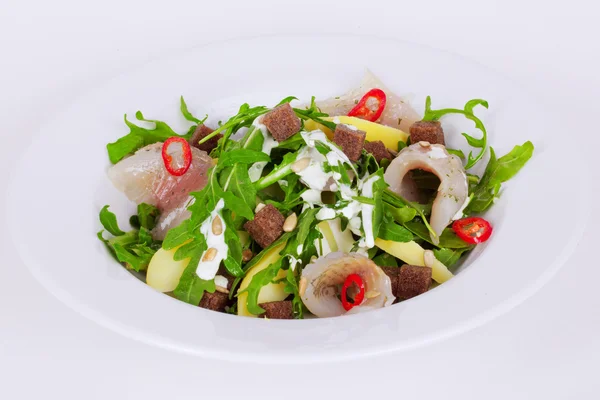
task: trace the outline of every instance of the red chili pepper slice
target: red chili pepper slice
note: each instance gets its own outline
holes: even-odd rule
[[[343,284],[341,292],[341,298],[342,304],[345,310],[348,311],[354,307],[360,305],[364,299],[365,291],[365,286],[363,281],[359,274],[349,274]],[[353,284],[359,287],[359,292],[355,296],[352,302],[349,301],[347,291]]]
[[[368,91],[361,99],[354,108],[349,111],[348,116],[358,117],[359,118],[374,122],[378,120],[382,114],[385,107],[387,98],[385,92],[377,88],[375,88]],[[367,101],[374,98],[377,102],[377,108],[375,109],[370,108],[371,105],[367,105]]]
[[[478,217],[470,217],[461,219],[454,222],[452,228],[459,238],[470,244],[475,244],[482,243],[488,240],[492,233],[493,229],[489,222],[482,218]]]
[[[180,137],[171,137],[164,142],[162,148],[162,156],[165,167],[170,174],[174,176],[181,176],[186,173],[190,166],[192,161],[192,155],[190,146],[188,142],[184,139]],[[180,143],[182,146],[182,151],[183,165],[178,168],[174,168],[173,163],[173,158],[168,152],[170,146],[175,143]]]

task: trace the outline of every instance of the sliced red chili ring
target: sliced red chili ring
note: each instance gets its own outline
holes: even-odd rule
[[[360,305],[364,299],[365,293],[365,286],[363,281],[359,274],[349,274],[346,278],[343,284],[341,292],[341,301],[343,306],[346,311],[348,311],[354,307]],[[352,285],[356,285],[359,290],[357,294],[354,297],[352,302],[349,301],[349,297],[347,292]]]
[[[478,217],[469,217],[458,220],[454,222],[452,228],[459,238],[470,244],[475,244],[482,243],[488,240],[492,233],[493,229],[489,222],[482,218]]]
[[[181,176],[186,173],[190,166],[192,161],[192,156],[191,149],[188,142],[184,139],[180,137],[175,136],[168,139],[163,143],[162,150],[162,156],[165,167],[170,174],[174,176]],[[180,143],[182,147],[182,159],[183,163],[181,167],[175,168],[173,164],[173,158],[168,152],[170,146],[175,143]]]
[[[368,91],[356,105],[356,106],[349,111],[348,116],[358,117],[359,118],[374,122],[378,120],[382,114],[386,105],[387,98],[385,92],[377,88],[375,88]],[[371,98],[377,101],[377,109],[372,109],[367,103]]]

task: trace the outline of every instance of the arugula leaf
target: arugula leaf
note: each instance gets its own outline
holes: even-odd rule
[[[483,176],[473,191],[473,197],[466,210],[467,213],[477,213],[482,212],[489,208],[498,194],[500,189],[501,184],[515,176],[533,155],[534,147],[530,140],[521,145],[515,146],[509,153],[497,159],[493,148],[490,149],[490,159]]]
[[[165,250],[169,250],[179,246],[186,242],[194,237],[190,232],[189,225],[191,220],[185,220],[178,226],[173,228],[168,231],[164,240],[162,246]]]
[[[433,251],[436,258],[438,260],[442,263],[449,268],[455,265],[459,260],[463,253],[471,249],[468,248],[454,249],[442,248],[440,249],[434,249]]]
[[[465,156],[462,150],[454,149],[448,149],[448,148],[446,149],[449,154],[451,154],[455,155],[464,160],[465,158]]]
[[[260,190],[270,186],[280,180],[293,173],[291,167],[296,160],[299,152],[291,152],[286,154],[285,155],[281,163],[274,168],[268,175],[264,176],[254,183],[257,190]]]
[[[377,238],[383,221],[384,212],[383,193],[388,186],[384,179],[383,173],[383,169],[380,169],[371,176],[377,176],[380,178],[373,182],[372,190],[373,194],[374,206],[372,218],[373,236],[375,238]]]
[[[227,152],[223,153],[219,159],[218,163],[220,167],[232,166],[237,163],[242,164],[251,164],[257,162],[266,162],[270,161],[270,156],[262,152],[248,149],[240,148]]]
[[[467,163],[464,169],[469,169],[475,165],[484,155],[487,149],[487,133],[484,125],[480,119],[474,115],[473,110],[475,106],[480,105],[488,109],[488,102],[482,99],[475,99],[468,101],[465,105],[463,110],[450,108],[437,110],[431,110],[431,99],[429,95],[426,100],[424,118],[423,116],[423,121],[438,121],[442,116],[450,114],[460,114],[464,116],[475,123],[475,127],[482,132],[482,137],[478,139],[465,133],[462,134],[466,139],[469,145],[476,148],[480,148],[482,150],[474,157],[472,152],[469,153]]]
[[[303,212],[300,216],[298,220],[299,220],[297,228],[298,229],[297,240],[299,244],[304,244],[309,234],[311,228],[316,220],[316,215],[319,209],[315,208],[309,208]]]
[[[138,219],[140,226],[149,230],[152,230],[155,226],[158,218],[159,212],[158,208],[148,204],[144,203],[140,203],[137,207],[137,213]]]
[[[258,297],[262,287],[272,282],[277,275],[283,264],[284,257],[280,257],[276,262],[271,264],[266,268],[260,271],[253,276],[249,285],[244,291],[248,293],[247,300],[247,308],[249,312],[255,315],[260,315],[266,311],[258,305]]]
[[[324,117],[328,117],[328,114],[321,112],[319,108],[317,107],[314,96],[312,96],[310,106],[306,109],[292,108],[299,118],[300,118],[304,121],[309,119],[314,121],[334,131],[336,127],[336,124],[330,121],[323,120]]]
[[[214,293],[216,289],[214,280],[207,281],[199,278],[196,272],[197,264],[192,260],[185,269],[176,288],[173,292],[176,298],[180,300],[196,306],[198,306],[203,296],[204,292]]]
[[[385,211],[391,215],[398,223],[402,224],[409,221],[413,220],[417,215],[417,211],[413,208],[405,206],[403,207],[395,207],[391,205],[386,203],[385,206]]]
[[[225,206],[231,211],[235,212],[237,216],[241,216],[249,220],[253,220],[254,216],[253,210],[246,204],[244,200],[236,197],[232,192],[228,191],[222,193],[221,196],[225,202]]]
[[[409,242],[413,240],[413,236],[411,232],[407,229],[393,222],[388,222],[381,224],[378,237],[385,240],[390,240],[396,242]]]
[[[108,210],[108,205],[103,207],[100,213],[100,220],[105,229],[115,236],[107,240],[103,236],[103,230],[97,234],[99,240],[103,242],[117,260],[125,264],[126,268],[138,271],[145,270],[149,264],[151,258],[160,246],[160,242],[153,240],[149,229],[143,226],[138,229],[134,229],[128,232],[124,232],[118,227],[115,214]],[[138,220],[140,216],[136,216]]]
[[[471,248],[472,246],[461,239],[456,235],[452,229],[446,228],[440,236],[438,247],[443,248],[443,247],[453,249]],[[429,231],[423,223],[416,221],[411,221],[404,223],[404,227],[415,235],[429,243],[433,244],[430,237]]]
[[[231,193],[244,201],[246,206],[252,211],[256,205],[256,189],[250,180],[248,173],[248,169],[243,167],[234,167],[231,172],[231,178],[228,189]],[[248,219],[253,219],[253,215]]]
[[[186,103],[182,95],[180,98],[180,110],[185,119],[189,121],[194,122],[199,125],[204,123],[208,116],[205,116],[205,118],[201,120],[193,116],[189,111]]]
[[[292,303],[294,315],[294,319],[303,319],[303,312],[304,306],[301,297],[299,293],[299,286],[296,275],[296,272],[289,267],[286,274],[285,281],[284,292],[292,295]]]
[[[99,216],[100,221],[103,227],[110,233],[115,236],[120,236],[126,234],[119,228],[115,214],[108,210],[109,205],[105,205],[101,210]]]
[[[397,259],[393,256],[385,252],[377,256],[372,259],[375,264],[381,267],[397,267],[398,265]]]

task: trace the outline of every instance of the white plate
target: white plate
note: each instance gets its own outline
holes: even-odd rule
[[[259,38],[212,44],[157,62],[116,78],[83,97],[42,129],[25,152],[9,189],[9,227],[22,258],[45,287],[70,306],[95,321],[128,336],[171,349],[225,359],[270,362],[308,362],[336,360],[416,347],[473,328],[510,309],[540,288],[567,259],[583,230],[588,203],[585,168],[571,175],[564,165],[576,165],[575,152],[562,152],[562,132],[527,93],[488,70],[453,55],[397,41],[347,36],[300,36]],[[501,156],[515,145],[532,139],[536,147],[533,160],[507,186],[501,199],[487,216],[495,226],[493,238],[472,255],[461,272],[455,278],[425,295],[379,311],[339,318],[292,321],[250,319],[212,312],[185,304],[151,289],[114,262],[94,234],[99,230],[98,211],[108,203],[124,223],[134,209],[109,183],[104,173],[108,165],[105,144],[128,132],[120,116],[126,111],[131,117],[138,108],[148,117],[167,121],[182,131],[187,127],[178,113],[178,97],[183,94],[195,114],[209,113],[212,123],[231,114],[241,102],[271,105],[288,94],[306,99],[313,95],[321,97],[339,94],[357,83],[365,67],[372,69],[397,94],[413,94],[413,105],[422,112],[425,95],[432,95],[434,108],[460,107],[471,98],[485,98],[491,103],[489,112],[479,111],[488,129],[491,143]],[[454,117],[444,122],[450,147],[464,147],[459,132],[472,129],[472,125]],[[567,181],[579,188],[580,197],[569,199],[569,218],[563,218],[564,202],[555,191],[556,183]]]

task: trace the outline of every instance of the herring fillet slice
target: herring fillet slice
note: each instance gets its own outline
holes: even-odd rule
[[[165,169],[161,153],[163,143],[155,143],[144,147],[125,159],[110,167],[107,173],[110,180],[117,189],[125,194],[128,199],[138,204],[143,202],[157,207],[161,214],[156,226],[152,233],[155,239],[162,240],[168,231],[189,217],[187,206],[190,199],[189,193],[200,190],[207,184],[207,172],[212,165],[212,159],[202,150],[192,147],[192,162],[187,172],[181,176],[173,176]],[[173,152],[173,156],[177,158],[178,149]]]
[[[331,116],[336,116],[347,115],[349,112],[368,90],[375,88],[381,89],[386,93],[387,99],[387,103],[383,113],[378,122],[384,125],[399,129],[408,133],[412,124],[421,119],[406,99],[393,93],[380,79],[367,69],[359,86],[350,90],[341,96],[333,97],[320,101],[315,102],[321,111]]]

